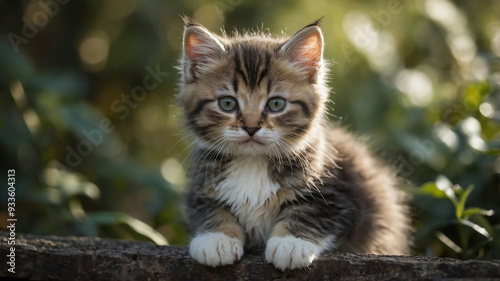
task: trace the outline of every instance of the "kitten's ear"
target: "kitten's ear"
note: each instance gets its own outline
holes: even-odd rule
[[[183,61],[184,73],[191,79],[195,79],[197,74],[202,73],[204,69],[222,55],[225,50],[224,45],[213,35],[206,29],[191,19],[184,17],[185,25],[183,48]]]
[[[299,31],[281,46],[280,51],[290,61],[298,68],[306,73],[309,79],[312,79],[321,66],[323,50],[323,36],[320,27],[321,19],[305,27]]]

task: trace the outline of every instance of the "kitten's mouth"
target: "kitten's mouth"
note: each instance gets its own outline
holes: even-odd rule
[[[263,145],[265,144],[261,142],[256,140],[254,138],[250,138],[243,142],[243,144],[244,144],[252,146],[257,145]]]

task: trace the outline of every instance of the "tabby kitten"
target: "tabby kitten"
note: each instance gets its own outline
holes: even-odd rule
[[[243,256],[244,250],[265,251],[265,259],[281,270],[306,267],[324,251],[384,254],[409,254],[409,220],[402,193],[395,188],[396,180],[391,172],[371,156],[370,152],[342,129],[328,126],[324,107],[330,93],[325,81],[327,69],[323,56],[323,38],[319,20],[307,26],[290,38],[275,38],[259,33],[249,33],[232,37],[215,35],[191,19],[185,18],[185,28],[179,99],[183,106],[187,120],[187,126],[195,136],[197,145],[190,170],[191,189],[187,199],[189,223],[195,233],[190,245],[190,256],[200,263],[212,266],[232,264]]]

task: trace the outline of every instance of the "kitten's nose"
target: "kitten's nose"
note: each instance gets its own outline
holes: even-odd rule
[[[249,136],[253,136],[261,127],[248,127],[246,126],[242,128],[246,131],[247,131],[247,132]]]

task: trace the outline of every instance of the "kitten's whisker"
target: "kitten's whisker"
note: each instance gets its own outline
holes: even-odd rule
[[[193,132],[191,132],[186,134],[180,133],[182,134],[175,134],[170,136],[181,135],[185,135],[185,136],[178,140],[167,152],[167,154],[170,153],[171,150],[178,144],[182,141],[195,135],[197,134]],[[208,128],[207,130],[200,132],[203,133],[209,130]],[[169,135],[168,137],[170,137]]]
[[[293,166],[291,158],[289,154],[289,151],[288,150],[284,150],[285,154],[287,157],[289,161],[290,167],[290,176],[293,177]],[[285,140],[278,140],[278,142],[282,145],[287,146],[289,149],[289,146],[283,141]]]
[[[223,147],[222,147],[220,151],[222,155],[227,155],[227,151],[229,146],[230,146],[229,142],[226,141],[226,142]],[[224,167],[228,166],[227,165],[227,157],[222,158],[225,160],[225,165]],[[219,165],[219,170],[218,174],[221,175],[221,169],[222,165]]]
[[[213,155],[210,157],[209,162],[212,162],[213,160],[218,158],[224,148],[227,144],[227,141],[225,137],[221,137],[222,142],[216,147],[215,147],[212,149]],[[214,177],[214,172],[215,166],[212,166],[211,175],[212,185],[215,186]],[[219,167],[219,175],[220,173],[220,169],[221,167],[220,162],[217,166]]]
[[[273,161],[273,169],[277,169],[279,173],[281,169],[280,169],[282,165],[281,166],[281,161],[280,156],[277,150],[276,143],[274,143],[270,146],[271,158],[272,159],[277,159],[278,161],[278,169],[276,166],[276,161]],[[276,148],[276,152],[275,150]]]
[[[305,156],[303,151],[294,151],[295,157],[296,155],[295,160],[296,158],[298,162],[299,160],[299,165],[302,169],[303,174],[304,178],[308,178],[307,175],[308,174],[307,171],[310,171],[310,164],[309,160]],[[291,149],[291,144],[288,140],[284,139],[283,142],[286,145]]]
[[[204,149],[206,150],[202,152],[201,155],[199,155],[198,159],[195,165],[193,167],[195,168],[194,172],[198,166],[198,164],[202,157],[206,154],[208,155],[209,154],[211,150],[210,149],[213,145],[218,142],[219,140],[212,144],[210,144],[208,148]],[[202,147],[205,144],[200,144],[197,149]],[[201,172],[201,165],[200,168],[195,174]]]
[[[222,137],[219,139],[207,149],[207,153],[204,158],[200,165],[200,170],[204,163],[205,163],[206,159],[210,153],[214,153],[214,150],[218,149],[216,148],[218,147],[225,142],[225,139]],[[205,172],[208,172],[208,167],[205,167]],[[212,155],[210,159],[212,159]],[[196,167],[198,164],[197,162]],[[212,180],[213,182],[213,177]]]
[[[283,159],[279,151],[279,149],[276,144],[277,143],[273,143],[273,146],[270,148],[274,148],[272,150],[276,155],[277,159],[278,158],[279,171],[280,173],[283,169]],[[276,149],[275,153],[274,150],[274,149]],[[275,167],[276,169],[276,164]]]
[[[194,142],[184,149],[179,156],[179,158],[183,154],[185,150],[192,146],[194,144],[196,144],[196,148],[190,152],[189,153],[184,159],[181,164],[182,166],[186,160],[190,161],[190,157],[194,156],[196,152],[197,151],[207,143],[202,140],[199,140]],[[207,136],[210,135],[217,133],[215,132],[213,133],[207,134]]]
[[[194,145],[195,145],[195,148],[188,153],[182,162],[181,165],[182,167],[184,164],[184,162],[188,161],[189,164],[190,160],[189,160],[202,145],[198,143],[194,142],[192,143],[184,149],[178,157],[179,157],[183,154],[185,150]]]
[[[194,144],[198,145],[196,146],[198,147],[203,146],[205,142],[202,141],[204,140],[200,140],[193,142],[189,145],[180,153],[178,157],[182,156],[183,153],[190,147]],[[208,136],[209,136],[218,132],[214,132],[209,134],[205,135]],[[190,153],[191,154],[192,150],[188,155],[188,157]],[[185,159],[183,162],[184,163]]]
[[[202,155],[202,156],[205,155],[202,162],[200,163],[200,167],[203,165],[207,157],[212,153],[213,153],[214,148],[215,148],[225,141],[221,138],[220,138],[209,146]],[[201,159],[202,158],[198,158],[198,161],[195,166],[198,166],[198,164]]]
[[[322,181],[320,177],[320,174],[318,174],[318,171],[314,171],[310,166],[310,161],[305,154],[307,152],[305,151],[300,151],[299,150],[297,159],[300,163],[303,171],[304,178],[309,178],[309,176],[311,176],[317,179],[322,185]],[[321,192],[321,190],[316,185],[312,179],[306,182],[309,191],[312,195],[311,190],[310,192],[312,186],[313,187],[323,199],[326,205],[327,204],[326,200]],[[307,145],[309,149],[315,150],[313,146],[310,144]],[[289,142],[290,141],[284,140],[285,142]]]
[[[224,142],[222,146],[222,147],[219,148],[217,152],[217,156],[214,158],[218,158],[220,154],[220,157],[223,157],[223,159],[226,159],[225,155],[228,155],[224,152],[226,151],[228,146],[230,145],[227,139],[228,138],[224,138]],[[219,163],[218,167],[219,169],[219,175],[221,174],[221,170],[222,164],[221,166],[222,159]],[[213,183],[214,185],[215,187],[215,183]],[[213,169],[212,172],[213,174]]]

